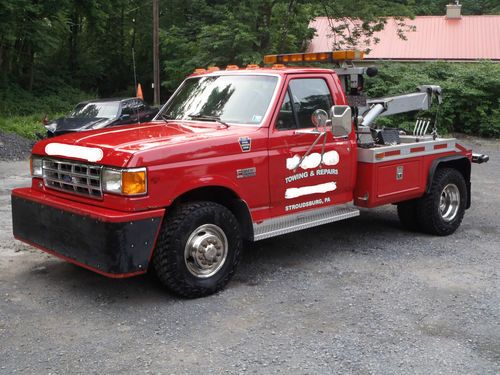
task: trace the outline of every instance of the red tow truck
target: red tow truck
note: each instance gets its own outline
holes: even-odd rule
[[[12,191],[13,230],[15,238],[63,259],[109,277],[124,278],[152,271],[171,292],[188,297],[198,297],[220,291],[231,278],[239,261],[244,240],[255,241],[357,216],[361,207],[369,208],[395,203],[403,226],[441,236],[451,234],[458,228],[471,201],[471,162],[484,163],[489,157],[474,154],[455,139],[439,137],[436,130],[429,131],[429,121],[419,120],[410,135],[395,129],[376,129],[372,122],[379,116],[428,109],[434,97],[442,100],[439,86],[420,86],[417,92],[388,98],[368,99],[362,93],[364,76],[377,74],[374,68],[356,67],[351,62],[363,57],[358,51],[336,51],[323,53],[265,56],[266,68],[252,65],[242,69],[232,66],[197,70],[183,82],[152,122],[136,126],[126,126],[69,134],[38,142],[33,148],[31,160],[32,186]],[[336,69],[287,67],[283,63],[321,61],[336,64]]]

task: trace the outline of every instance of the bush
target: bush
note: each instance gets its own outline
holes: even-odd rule
[[[67,86],[60,87],[53,89],[49,87],[42,92],[35,92],[31,93],[15,85],[12,85],[7,88],[0,89],[0,116],[6,117],[9,116],[26,116],[36,114],[48,114],[66,112],[72,109],[78,102],[94,98],[95,96],[74,88]]]
[[[3,131],[15,133],[20,135],[26,138],[33,139],[37,139],[37,133],[41,134],[45,134],[46,131],[43,126],[41,121],[44,116],[36,115],[32,115],[28,116],[22,116],[0,117],[0,130]]]
[[[440,133],[459,132],[478,136],[493,137],[500,137],[500,64],[489,62],[465,63],[432,62],[430,63],[388,63],[378,64],[379,72],[377,77],[368,79],[366,91],[369,97],[376,97],[399,94],[406,92],[414,92],[416,87],[423,84],[433,84],[440,85],[443,89],[443,103],[439,109],[438,120],[438,129]],[[415,123],[415,115],[402,115],[378,119],[378,125],[397,127],[408,127]],[[436,106],[425,116],[435,118]]]
[[[16,133],[27,138],[36,139],[36,133],[46,134],[41,121],[47,114],[50,120],[60,117],[67,113],[79,102],[94,98],[95,96],[67,86],[59,86],[55,89],[47,88],[42,92],[37,92],[31,93],[22,89],[16,85],[12,85],[7,88],[0,89],[0,130]]]

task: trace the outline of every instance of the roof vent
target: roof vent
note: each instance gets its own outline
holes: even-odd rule
[[[453,4],[448,4],[446,7],[446,18],[449,19],[459,19],[462,17],[461,12],[461,8],[462,6],[460,5],[458,0],[457,0],[452,3]]]

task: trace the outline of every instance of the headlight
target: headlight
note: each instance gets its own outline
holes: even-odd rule
[[[131,196],[142,195],[147,194],[147,173],[146,168],[122,169],[104,168],[102,175],[102,186],[104,191],[106,192]]]
[[[46,125],[43,126],[47,129],[46,130],[52,133],[54,133],[57,128],[57,123],[53,122],[51,123],[50,123]]]
[[[31,176],[34,177],[41,177],[43,176],[42,165],[42,159],[40,156],[32,155],[30,159],[30,166]]]

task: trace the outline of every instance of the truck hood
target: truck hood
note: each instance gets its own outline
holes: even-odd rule
[[[215,123],[190,123],[172,122],[166,123],[162,121],[148,123],[135,126],[123,126],[104,129],[67,134],[38,142],[33,149],[33,154],[75,159],[94,162],[101,164],[125,167],[134,155],[161,149],[164,157],[168,156],[168,150],[189,143],[195,144],[208,143],[215,138],[231,137],[237,145],[238,138],[250,132],[255,132],[256,128],[234,126],[228,127]],[[102,157],[98,160],[89,160],[85,155],[86,150],[98,150]],[[60,149],[72,150],[74,151],[57,151]],[[63,147],[67,145],[78,147]],[[62,149],[59,145],[63,145]]]

